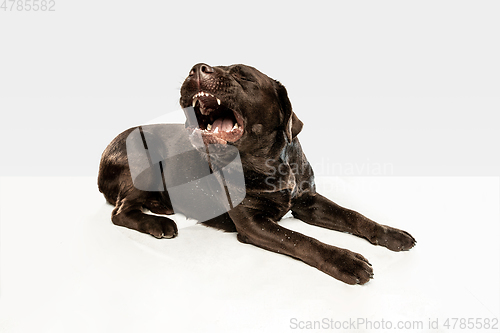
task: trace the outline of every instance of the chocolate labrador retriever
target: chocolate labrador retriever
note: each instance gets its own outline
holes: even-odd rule
[[[112,141],[102,155],[98,179],[99,189],[113,206],[112,223],[163,238],[171,238],[177,236],[177,228],[174,221],[166,217],[145,213],[144,208],[154,213],[168,215],[178,211],[189,217],[196,217],[225,198],[221,193],[238,192],[225,183],[222,191],[216,190],[207,197],[215,198],[201,209],[197,209],[200,205],[186,193],[182,205],[174,205],[172,186],[179,179],[190,180],[201,177],[191,175],[193,166],[204,161],[209,161],[209,170],[206,175],[222,173],[221,168],[226,167],[226,176],[235,168],[228,163],[238,157],[244,177],[243,196],[226,210],[217,211],[203,221],[204,224],[228,231],[235,231],[239,241],[296,258],[348,284],[366,284],[373,276],[371,265],[362,255],[323,243],[315,239],[282,227],[277,223],[290,209],[294,217],[310,224],[359,236],[376,245],[382,245],[393,251],[410,250],[416,243],[415,239],[407,232],[377,223],[354,211],[341,207],[316,192],[312,170],[302,150],[297,137],[303,125],[293,111],[284,86],[252,67],[241,65],[211,67],[205,64],[196,64],[182,85],[180,103],[183,109],[192,111],[184,125],[165,125],[159,129],[145,126],[127,130]],[[159,179],[149,174],[143,183],[154,188],[141,188],[131,170],[131,164],[146,159],[146,155],[132,154],[133,146],[126,143],[135,131],[137,138],[147,139],[144,143],[151,153],[152,140],[156,142],[156,160],[169,160],[168,168],[159,163]],[[183,157],[167,158],[175,147],[185,147]],[[198,135],[202,142],[193,151],[193,135]],[[217,147],[214,154],[208,154],[208,146]]]

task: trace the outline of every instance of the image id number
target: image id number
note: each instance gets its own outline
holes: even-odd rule
[[[0,10],[7,11],[55,11],[55,0],[1,0]]]

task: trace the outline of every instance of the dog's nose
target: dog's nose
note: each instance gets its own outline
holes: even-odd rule
[[[210,66],[206,64],[202,63],[198,63],[200,64],[196,64],[191,70],[189,74],[189,76],[194,76],[203,77],[203,76],[212,74],[214,71],[214,69]]]

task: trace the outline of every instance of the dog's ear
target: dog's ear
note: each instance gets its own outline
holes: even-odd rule
[[[292,106],[288,97],[286,89],[279,81],[275,81],[276,83],[278,96],[280,105],[283,112],[284,117],[285,133],[289,142],[291,142],[300,132],[302,130],[303,124],[298,118],[292,110]]]
[[[302,121],[298,119],[298,118],[294,112],[292,112],[292,115],[288,121],[286,134],[289,141],[290,142],[301,132],[303,125]]]

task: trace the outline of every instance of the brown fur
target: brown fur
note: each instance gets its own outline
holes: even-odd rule
[[[293,216],[310,224],[363,237],[373,244],[384,246],[393,251],[409,250],[416,244],[415,239],[407,232],[379,224],[354,211],[339,206],[316,192],[313,172],[303,152],[297,137],[302,128],[302,123],[293,111],[284,86],[252,67],[240,65],[211,67],[205,64],[199,64],[194,66],[181,88],[180,104],[184,108],[191,106],[194,95],[203,90],[220,98],[226,106],[241,115],[244,134],[235,142],[226,143],[238,149],[243,167],[246,195],[243,201],[228,212],[204,223],[228,231],[237,231],[239,241],[294,257],[348,284],[364,284],[374,276],[369,261],[359,254],[323,243],[315,239],[282,227],[276,223],[291,209]],[[115,205],[112,215],[112,223],[147,233],[159,238],[169,238],[177,236],[177,226],[168,217],[145,214],[144,207],[158,214],[172,214],[174,211],[167,191],[149,192],[139,190],[133,186],[126,153],[125,140],[133,129],[129,129],[113,140],[102,155],[98,182],[100,190],[111,204]],[[165,142],[167,151],[172,145],[184,144],[176,133],[187,130],[181,125],[170,125],[157,137]],[[191,157],[187,160],[181,160],[170,176],[176,178],[175,170],[183,173],[184,166],[196,162],[197,157]],[[189,217],[191,209],[196,206],[196,202],[188,203],[182,209],[182,213]]]

